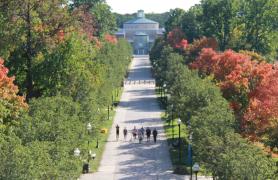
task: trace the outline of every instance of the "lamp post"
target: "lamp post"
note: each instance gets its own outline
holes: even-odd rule
[[[94,154],[91,154],[92,159],[94,160],[96,156],[96,153],[92,153]]]
[[[192,159],[192,149],[191,145],[192,141],[192,133],[190,133],[189,137],[188,152],[188,157],[190,168],[190,180],[192,180],[192,173],[193,175],[192,170],[192,165],[193,167],[192,162],[193,162]]]
[[[195,172],[196,176],[196,180],[199,179],[197,177],[198,171],[199,173],[200,168],[198,163],[195,163],[193,166],[193,171]]]
[[[110,117],[109,119],[110,115],[110,111],[109,113],[110,109],[108,108],[110,108],[108,104],[107,114],[107,118],[109,121]]]
[[[181,119],[179,118],[177,121],[179,129],[179,164],[181,164],[181,143],[180,130]]]
[[[99,148],[99,143],[98,136],[98,132],[97,130],[96,135],[97,139],[96,148]],[[99,107],[97,110],[99,116],[101,117],[101,111]]]
[[[80,156],[80,152],[79,148],[75,148],[74,153],[74,154],[75,157],[79,157]]]
[[[85,163],[83,167],[83,171],[84,173],[88,173],[90,168],[89,168],[90,154],[91,156],[90,146],[89,148],[90,139],[88,139],[88,145],[87,149],[88,147],[88,152],[87,163]],[[92,126],[91,123],[88,123],[86,129],[87,127],[88,136],[89,138],[90,132],[92,130]]]
[[[160,98],[162,101],[162,85],[163,87],[162,83],[162,79],[160,79],[160,83],[159,87],[160,91],[159,89],[160,93]]]
[[[164,99],[166,95],[165,90],[167,86],[164,82],[163,87],[163,89]]]
[[[174,140],[174,125],[173,124],[174,120],[173,113],[174,109],[174,105],[172,103],[171,105],[171,124],[172,128],[171,126],[172,130],[172,143]]]
[[[114,101],[113,92],[112,90],[111,101],[112,99],[111,110],[113,110],[114,105]]]
[[[192,180],[192,173],[193,175],[192,171],[192,167],[193,165],[192,162],[193,164],[192,156],[193,152],[192,151],[192,134],[191,129],[190,116],[190,112],[187,112],[188,120],[188,126],[189,136],[188,151],[188,163],[190,167],[190,180]]]

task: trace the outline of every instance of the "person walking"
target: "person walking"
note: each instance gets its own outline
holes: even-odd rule
[[[146,132],[147,138],[147,142],[149,142],[150,141],[151,131],[149,127],[147,127]]]
[[[154,140],[154,143],[156,143],[157,137],[158,132],[157,131],[155,127],[153,131],[154,132],[152,132]]]
[[[132,131],[133,138],[135,141],[137,134],[137,130],[135,125],[134,128]]]
[[[126,141],[127,134],[128,130],[127,132],[126,126],[123,131],[124,139]]]
[[[116,126],[116,138],[117,142],[119,138],[119,134],[120,128],[118,124]]]
[[[140,145],[142,142],[143,138],[142,131],[140,130],[138,130],[138,138]]]
[[[140,130],[142,134],[142,138],[144,139],[145,130],[143,126],[142,126]]]

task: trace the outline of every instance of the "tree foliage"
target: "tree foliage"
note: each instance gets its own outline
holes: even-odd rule
[[[168,19],[165,23],[165,29],[168,34],[171,30],[172,30],[176,28],[180,28],[181,29],[182,27],[180,22],[182,21],[182,18],[185,13],[186,12],[182,9],[176,8],[177,9],[170,10]]]
[[[277,112],[277,100],[278,102],[277,94],[278,92],[276,87],[277,75],[276,77],[277,67],[263,61],[255,60],[253,59],[262,59],[257,56],[251,57],[245,54],[237,53],[230,50],[220,53],[215,52],[213,49],[203,49],[196,61],[191,64],[192,69],[198,69],[201,75],[205,76],[212,75],[221,89],[225,98],[231,102],[231,106],[234,110],[239,120],[239,126],[240,130],[243,134],[248,136],[252,139],[260,137],[267,132],[268,129],[274,127],[271,127],[277,119],[278,115]]]
[[[178,28],[174,28],[173,30],[168,33],[167,38],[168,43],[174,48],[179,50],[183,50],[187,47],[188,43],[188,42],[185,38],[184,39],[185,35],[182,31],[182,30]]]
[[[50,1],[25,0],[20,3],[14,0],[8,1],[0,0],[0,56],[6,59],[5,63],[8,68],[4,67],[4,61],[0,58],[0,179],[76,179],[80,176],[81,168],[80,162],[87,159],[87,144],[86,140],[95,141],[99,134],[99,130],[106,118],[106,108],[114,104],[112,97],[121,86],[131,59],[131,48],[128,42],[122,39],[118,40],[110,34],[115,27],[110,9],[105,2],[97,0],[73,0],[72,4],[67,1],[56,0]],[[78,147],[82,152],[80,158],[73,157],[73,150]],[[89,121],[92,125],[92,132],[88,135],[86,131],[86,125]],[[19,95],[26,95],[28,99],[28,106],[24,97]]]
[[[267,59],[271,61],[277,57],[277,41],[278,35],[277,26],[278,2],[275,0],[245,0],[241,1],[237,0],[202,0],[200,3],[192,7],[187,11],[182,13],[173,13],[173,15],[169,17],[168,24],[173,21],[173,26],[169,26],[168,32],[176,27],[180,27],[186,35],[187,39],[191,44],[195,39],[199,39],[203,36],[214,38],[218,41],[220,50],[224,51],[226,49],[230,48],[236,51],[243,50],[254,51],[268,57]]]
[[[19,4],[16,0],[8,1],[2,0],[0,3],[0,12],[5,17],[4,28],[5,35],[1,41],[5,42],[8,52],[3,54],[9,55],[6,57],[6,64],[10,69],[12,74],[16,74],[18,78],[16,81],[20,88],[21,93],[26,93],[27,99],[37,95],[34,83],[34,70],[39,63],[43,60],[43,53],[46,49],[50,51],[57,45],[59,31],[66,28],[69,20],[69,15],[66,8],[61,8],[61,6],[65,5],[66,1],[55,0],[53,1],[46,1],[24,0]]]
[[[184,123],[189,124],[188,111],[191,115],[190,125],[187,130],[192,133],[193,138],[192,142],[194,155],[194,161],[198,162],[206,168],[206,170],[219,179],[241,179],[253,177],[254,178],[271,178],[275,177],[275,170],[274,162],[263,153],[263,151],[242,138],[234,129],[237,123],[234,115],[232,111],[229,107],[229,102],[223,98],[221,90],[212,82],[210,78],[200,78],[198,72],[190,70],[184,63],[184,56],[168,51],[169,47],[165,46],[161,53],[161,59],[152,59],[152,63],[157,65],[154,67],[156,78],[164,77],[162,84],[166,82],[168,91],[171,96],[169,103],[174,105],[174,115],[180,117]],[[202,54],[207,52],[207,57],[218,54],[211,49],[204,49]],[[205,65],[204,69],[208,70],[209,65]]]
[[[15,85],[14,84],[14,77],[8,77],[8,70],[4,65],[4,60],[0,58],[0,128],[2,125],[6,126],[15,125],[15,123],[18,123],[23,112],[27,110],[28,106],[25,101],[25,98],[17,95],[18,91],[19,91],[17,86]]]

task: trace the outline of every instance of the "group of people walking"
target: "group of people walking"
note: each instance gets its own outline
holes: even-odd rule
[[[154,144],[155,142],[156,144],[158,132],[155,127],[152,131],[148,126],[145,131],[143,126],[139,129],[135,128],[137,127],[135,125],[134,127],[131,131],[130,129],[131,139],[129,140],[136,140],[138,137],[139,143],[143,143],[142,142],[146,134],[147,140],[147,142],[150,142],[151,135],[153,135]],[[120,128],[118,124],[116,126],[116,138],[118,142],[120,132]],[[123,134],[125,142],[126,141],[128,133],[128,131],[126,127],[123,130]]]

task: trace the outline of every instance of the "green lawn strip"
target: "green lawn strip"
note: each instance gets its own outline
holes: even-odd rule
[[[97,141],[95,137],[94,139],[90,145],[90,149],[91,149],[93,153],[96,153],[96,157],[95,159],[90,161],[90,172],[96,172],[100,164],[100,163],[107,140],[109,135],[109,131],[112,127],[113,122],[115,114],[116,107],[114,107],[113,110],[110,111],[110,120],[105,119],[101,125],[100,124],[101,129],[104,128],[108,129],[108,131],[105,135],[104,133],[99,133],[98,137],[99,143],[99,148],[96,148]],[[115,97],[115,102],[119,102],[123,91],[123,88],[119,88],[118,95],[118,97]],[[116,90],[115,89],[114,94],[116,94]],[[100,132],[100,128],[99,131]]]
[[[166,113],[163,113],[161,119],[163,120],[165,133],[166,133],[167,140],[169,147],[169,151],[171,160],[174,167],[174,169],[178,167],[183,171],[178,173],[182,174],[184,173],[189,175],[190,173],[190,166],[188,163],[188,131],[185,124],[181,122],[181,162],[179,162],[179,147],[175,147],[171,145],[172,143],[173,142],[178,141],[179,131],[177,121],[177,119],[174,119],[173,124],[173,131],[172,128],[172,124],[171,120],[167,117]],[[206,171],[204,167],[203,168],[199,162],[200,168],[200,172],[198,172],[199,175],[203,175],[210,176],[211,174]],[[174,134],[174,139],[172,138],[172,134]],[[194,156],[193,158],[193,165],[194,163]],[[194,150],[195,149],[191,150],[194,151]]]
[[[171,160],[174,167],[175,168],[178,166],[182,168],[186,172],[190,172],[190,170],[187,166],[188,158],[188,151],[187,140],[186,140],[188,136],[187,130],[185,124],[181,123],[181,136],[181,160],[179,160],[179,151],[180,151],[178,146],[173,146],[172,143],[174,143],[178,142],[179,134],[179,130],[177,122],[177,119],[174,119],[173,122],[173,128],[172,125],[172,120],[167,117],[165,113],[162,114],[162,118],[164,125],[164,129],[166,134],[167,140],[169,147],[169,151]]]

